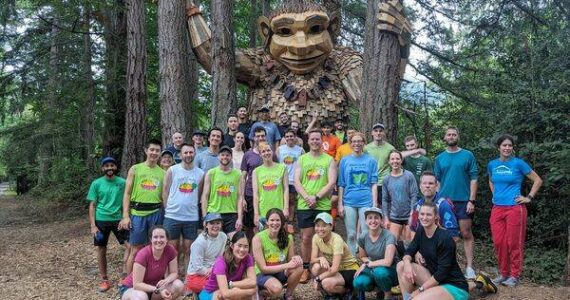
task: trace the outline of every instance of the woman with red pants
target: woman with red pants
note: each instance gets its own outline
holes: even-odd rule
[[[522,271],[523,257],[527,218],[527,211],[526,207],[536,195],[542,184],[542,180],[525,161],[513,156],[514,137],[505,134],[498,139],[496,144],[499,151],[500,157],[490,162],[487,168],[489,176],[489,185],[493,195],[493,206],[490,219],[490,223],[495,253],[499,264],[499,276],[493,280],[494,283],[512,287],[517,285]],[[523,196],[521,190],[525,177],[529,178],[533,183],[530,191],[527,196]]]

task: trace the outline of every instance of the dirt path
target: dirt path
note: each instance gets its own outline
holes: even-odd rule
[[[95,249],[89,236],[89,226],[86,218],[71,217],[63,208],[35,202],[31,204],[29,199],[0,196],[0,258],[0,293],[2,299],[116,299],[118,289],[114,288],[103,294],[96,292],[98,281],[98,271],[96,265]],[[570,299],[570,288],[560,287],[547,287],[525,282],[515,289],[501,288],[499,294],[487,297],[487,299]],[[113,281],[118,280],[121,255],[121,249],[113,239],[109,246],[109,273]],[[300,285],[296,292],[297,299],[319,299],[319,295],[309,289],[309,285]],[[371,293],[368,298],[374,299]],[[475,295],[471,299],[478,299]]]

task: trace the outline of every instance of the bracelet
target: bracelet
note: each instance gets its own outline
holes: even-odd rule
[[[534,198],[534,196],[530,194],[527,196],[528,199],[533,200]]]
[[[468,200],[468,202],[472,203],[474,206],[476,203],[476,201],[474,200]]]

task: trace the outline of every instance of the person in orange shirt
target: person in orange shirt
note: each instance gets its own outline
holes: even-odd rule
[[[341,159],[344,157],[349,155],[353,153],[353,151],[351,147],[350,142],[346,142],[348,143],[343,144],[337,149],[335,157],[335,161],[339,164]],[[347,139],[349,141],[356,131],[354,128],[350,128],[346,131]]]
[[[341,141],[339,139],[336,135],[332,134],[332,131],[333,127],[331,123],[326,121],[322,123],[321,128],[323,134],[322,138],[323,142],[322,147],[323,151],[334,158],[336,154],[337,150],[341,145]]]

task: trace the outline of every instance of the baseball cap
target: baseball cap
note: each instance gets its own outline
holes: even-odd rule
[[[226,151],[224,152],[229,152],[231,154],[233,153],[231,148],[229,146],[225,145],[221,147],[219,151],[219,153]]]
[[[223,220],[221,214],[217,213],[207,213],[205,217],[204,218],[205,223],[210,222],[218,220]]]
[[[193,132],[193,136],[195,135],[199,135],[206,136],[206,133],[203,131],[199,129],[195,129]]]
[[[107,163],[114,163],[116,166],[117,162],[113,157],[107,156],[109,157],[104,157],[101,161],[101,166],[105,165]]]
[[[326,223],[331,225],[333,224],[333,220],[332,216],[328,213],[324,212],[321,212],[316,216],[314,221],[315,223],[319,220],[321,220]]]
[[[365,216],[371,213],[375,213],[379,214],[383,219],[383,215],[382,210],[376,207],[371,207],[364,210],[364,214]]]
[[[382,128],[380,129],[385,129],[385,128],[384,124],[380,123],[377,123],[373,125],[372,128],[373,129]]]
[[[262,107],[258,109],[258,112],[268,112],[270,111],[269,106],[265,105],[262,105],[264,106],[260,106]]]
[[[170,154],[168,155],[174,156],[172,152],[168,150],[163,150],[161,153],[161,157],[165,155],[166,154]]]

